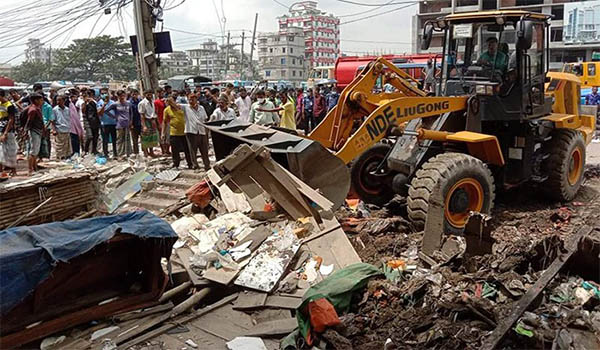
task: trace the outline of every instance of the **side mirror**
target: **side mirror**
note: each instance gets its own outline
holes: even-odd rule
[[[427,50],[429,49],[433,34],[433,26],[430,24],[426,23],[426,24],[423,29],[423,35],[421,45],[421,50]]]
[[[531,48],[532,44],[533,27],[533,23],[528,20],[520,20],[517,24],[518,31],[517,32],[517,37],[516,48],[520,50],[527,50]]]

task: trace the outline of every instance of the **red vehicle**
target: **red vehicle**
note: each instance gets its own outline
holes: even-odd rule
[[[414,63],[415,64],[426,64],[428,59],[434,59],[436,55],[434,54],[414,54],[412,55],[394,55],[372,56],[348,56],[340,57],[336,60],[335,67],[335,77],[338,89],[341,90],[347,86],[360,72],[368,63],[380,57],[382,57],[394,63],[404,70],[414,78],[418,80],[422,80],[422,69],[416,69],[417,65],[410,69],[401,67],[400,64]]]

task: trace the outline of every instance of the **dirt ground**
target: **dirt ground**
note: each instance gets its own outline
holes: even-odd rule
[[[349,313],[342,317],[343,323],[338,332],[351,341],[355,349],[382,349],[388,337],[396,349],[479,349],[488,334],[512,309],[513,305],[539,277],[561,249],[565,238],[573,234],[584,224],[598,226],[597,212],[600,207],[600,143],[595,143],[588,148],[586,178],[577,198],[568,203],[549,202],[534,188],[522,187],[498,193],[492,216],[492,236],[495,240],[493,254],[455,260],[434,269],[425,268],[417,255],[422,236],[412,231],[406,217],[404,200],[398,197],[384,208],[366,207],[354,212],[348,209],[341,209],[337,214],[358,253],[364,261],[380,267],[393,260],[401,260],[411,267],[398,276],[372,280],[363,295],[357,296]],[[585,279],[561,273],[548,285],[542,304],[519,323],[522,327],[519,331],[511,330],[501,345],[505,348],[551,348],[559,330],[577,328],[585,335],[600,333],[600,302],[584,307],[575,303],[572,295],[559,302],[551,298],[561,288],[572,294]]]

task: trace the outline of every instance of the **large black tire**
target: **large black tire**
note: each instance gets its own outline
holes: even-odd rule
[[[434,198],[439,198],[444,207],[443,214],[444,232],[462,234],[470,211],[478,211],[489,215],[493,207],[495,195],[494,179],[487,165],[480,160],[469,155],[460,153],[442,153],[428,160],[416,173],[411,182],[408,193],[407,206],[408,217],[417,230],[423,230],[429,215],[439,215],[440,211],[429,211],[431,203]]]
[[[383,182],[381,178],[369,174],[376,169],[385,158],[391,148],[391,145],[378,143],[364,152],[352,163],[351,170],[351,175],[352,187],[356,193],[364,202],[383,206],[393,198],[394,194],[391,188]]]
[[[559,201],[571,201],[575,196],[579,190],[583,181],[586,155],[586,149],[583,137],[578,131],[567,129],[557,129],[551,134],[552,138],[545,146],[545,152],[550,155],[545,161],[543,165],[543,171],[548,177],[541,187],[544,193],[550,198]]]

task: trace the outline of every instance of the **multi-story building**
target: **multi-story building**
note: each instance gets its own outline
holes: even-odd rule
[[[13,67],[9,64],[0,64],[0,76],[9,77],[10,77],[13,71]]]
[[[289,14],[278,17],[280,32],[285,32],[292,28],[300,28],[304,31],[305,47],[305,56],[309,69],[321,66],[330,66],[334,65],[335,61],[340,54],[340,30],[339,28],[340,20],[332,14],[329,14],[317,8],[317,1],[301,1],[293,4],[290,8]]]
[[[27,46],[25,50],[25,57],[27,61],[31,61],[50,62],[51,56],[51,49],[46,47],[42,44],[40,39],[32,39],[34,38],[28,40],[26,44]]]
[[[242,52],[236,48],[237,44],[223,45],[219,45],[216,41],[208,40],[201,44],[201,48],[186,50],[191,60],[193,67],[197,69],[198,74],[215,80],[229,80],[245,78],[252,78],[255,74],[248,69],[253,66],[249,64],[249,56],[245,53],[242,61]]]
[[[427,0],[419,3],[418,13],[413,17],[412,26],[412,48],[414,53],[422,53],[420,48],[424,23],[428,20],[452,13],[488,10],[503,10],[516,9],[549,14],[553,15],[550,28],[550,69],[556,70],[561,68],[564,62],[591,61],[593,51],[600,51],[600,2],[596,1],[584,2],[572,3],[568,0]],[[428,52],[441,52],[442,40],[442,34],[435,32]],[[512,51],[516,38],[514,30],[510,30],[503,33],[504,41],[508,43]],[[590,38],[598,38],[591,41]]]
[[[305,53],[305,43],[304,32],[302,28],[291,27],[275,33],[264,33],[259,35],[258,40],[258,49],[259,65],[261,74],[265,80],[283,80],[288,81],[297,87],[302,82],[307,80],[307,75]]]
[[[160,59],[161,65],[161,69],[169,76],[184,74],[190,71],[192,67],[192,61],[188,55],[185,51],[175,51],[168,54],[168,56]]]
[[[212,40],[207,40],[201,44],[201,48],[187,50],[188,55],[190,56],[193,66],[198,68],[198,74],[215,80],[220,78],[221,74],[223,74],[225,69],[225,58],[219,53],[219,46],[217,42]]]

